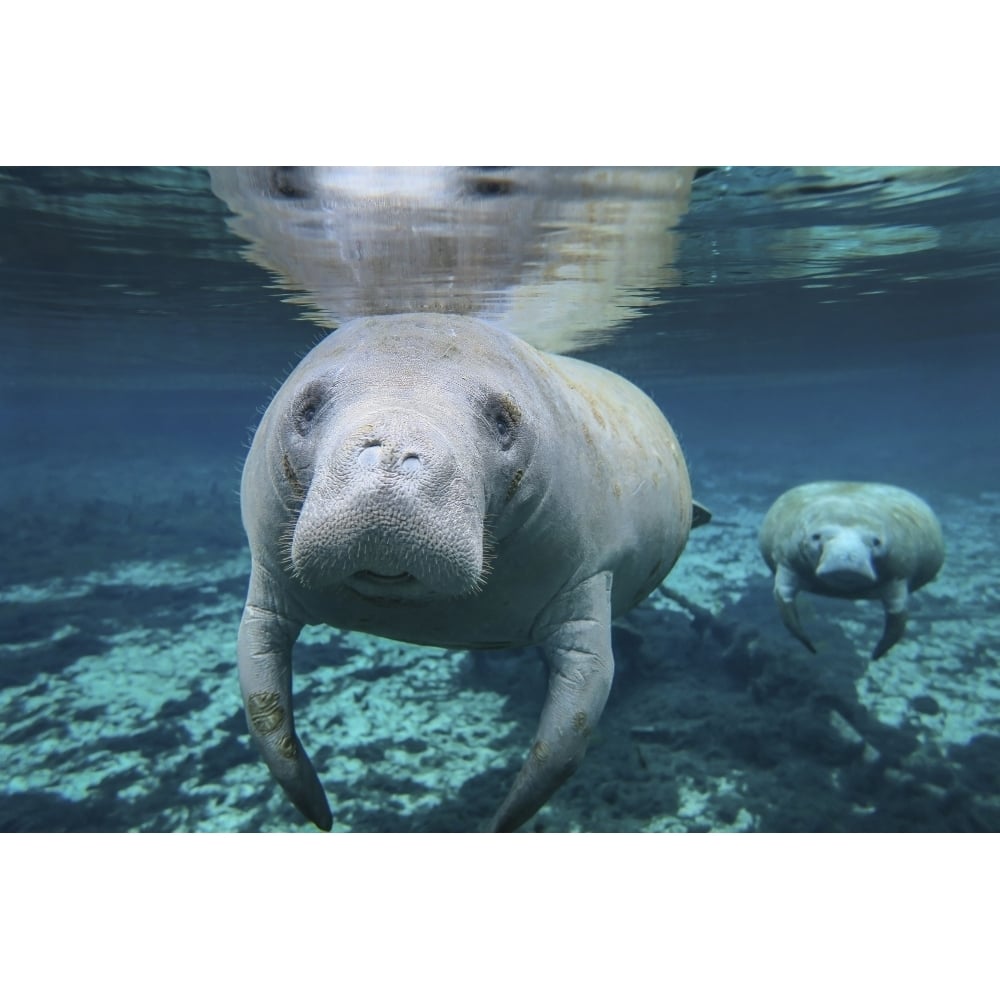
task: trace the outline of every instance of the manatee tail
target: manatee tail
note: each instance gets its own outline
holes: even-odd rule
[[[712,519],[712,514],[710,510],[696,501],[692,501],[692,529],[708,524]]]

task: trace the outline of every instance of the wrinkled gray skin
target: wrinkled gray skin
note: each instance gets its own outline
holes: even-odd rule
[[[472,649],[540,644],[550,668],[549,687],[532,749],[491,826],[512,831],[535,813],[577,766],[605,704],[612,680],[611,621],[649,594],[671,569],[684,547],[693,518],[687,469],[672,429],[652,401],[626,380],[586,362],[542,353],[501,330],[459,316],[415,314],[358,319],[345,325],[310,352],[282,385],[261,420],[245,465],[241,493],[243,521],[251,546],[252,572],[237,644],[240,682],[252,739],[293,803],[321,829],[333,825],[328,801],[293,724],[291,654],[302,625],[320,623],[427,645]]]
[[[778,498],[766,515],[759,533],[760,549],[769,568],[775,572],[775,598],[784,624],[812,653],[817,651],[800,624],[794,598],[800,590],[833,597],[881,600],[885,608],[885,629],[871,656],[879,660],[902,636],[906,627],[908,595],[933,579],[943,563],[944,546],[940,523],[925,502],[908,491],[886,484],[847,482],[816,482],[793,488]]]

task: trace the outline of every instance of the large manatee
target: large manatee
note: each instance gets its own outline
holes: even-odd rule
[[[774,594],[784,625],[812,652],[817,651],[800,623],[795,603],[796,594],[802,590],[833,597],[881,600],[885,609],[884,631],[871,656],[878,660],[902,637],[905,628],[909,594],[934,579],[944,560],[944,544],[940,524],[929,506],[920,498],[899,487],[877,483],[827,481],[804,484],[783,493],[768,510],[759,532],[759,547],[768,566],[775,573]]]
[[[252,572],[237,645],[241,687],[252,739],[294,805],[320,828],[331,829],[332,816],[322,785],[296,733],[292,715],[292,647],[303,625],[321,623],[422,644],[470,649],[539,644],[550,667],[549,685],[534,743],[510,791],[491,821],[493,830],[513,830],[534,814],[577,767],[607,699],[612,680],[611,621],[651,593],[678,560],[692,525],[693,506],[687,469],[674,433],[657,406],[629,381],[587,362],[540,352],[519,338],[478,320],[455,315],[412,314],[368,317],[348,322],[310,351],[278,390],[259,424],[245,465],[241,492],[242,514],[252,553]]]

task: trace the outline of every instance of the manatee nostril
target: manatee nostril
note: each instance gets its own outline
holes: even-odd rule
[[[396,459],[391,448],[386,452],[382,441],[369,441],[357,452],[357,461],[359,465],[369,469],[374,469],[386,463],[391,466],[396,466]],[[423,467],[423,458],[415,452],[407,451],[398,462],[398,468],[405,473],[416,473]]]

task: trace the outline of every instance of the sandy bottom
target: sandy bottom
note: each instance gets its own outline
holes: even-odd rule
[[[1000,830],[1000,581],[980,539],[996,537],[1000,493],[926,495],[944,523],[949,551],[941,577],[913,597],[907,635],[881,662],[867,658],[881,631],[881,607],[802,596],[801,616],[819,651],[813,656],[784,631],[773,606],[769,577],[755,545],[757,525],[770,503],[790,483],[701,463],[697,490],[715,511],[714,523],[696,531],[667,584],[688,606],[659,591],[615,628],[617,681],[584,765],[525,829],[540,831],[749,831]],[[0,585],[0,829],[8,831],[311,831],[284,797],[249,744],[235,676],[235,640],[250,560],[240,530],[233,462],[131,455],[119,462],[22,464],[0,499],[5,569]],[[545,689],[545,672],[536,650],[473,654],[410,646],[323,628],[307,628],[296,648],[297,725],[330,797],[337,831],[469,831],[479,829],[502,799],[532,738]],[[71,480],[71,498],[53,508]]]

